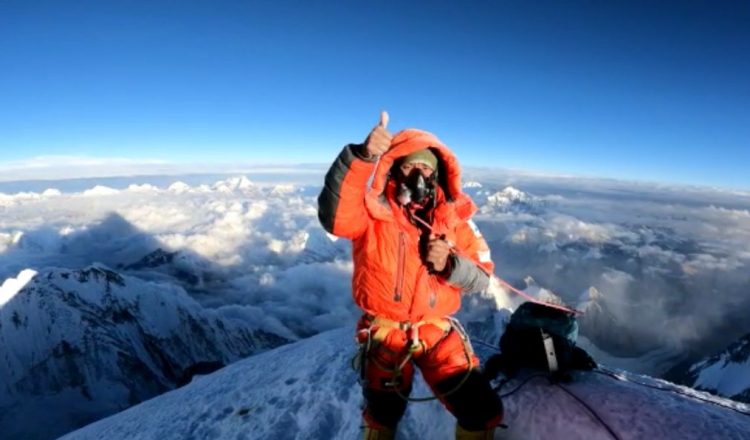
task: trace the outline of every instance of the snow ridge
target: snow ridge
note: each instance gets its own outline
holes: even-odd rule
[[[750,403],[750,334],[747,334],[722,351],[709,358],[694,364],[688,370],[684,383],[697,389],[707,391],[742,402]]]
[[[81,270],[46,269],[33,276],[33,271],[25,271],[17,278],[27,283],[0,310],[0,429],[5,439],[50,438],[189,382],[192,373],[225,365],[250,354],[286,343],[286,339],[255,328],[248,321],[233,318],[219,310],[206,310],[175,285],[152,283],[122,275],[98,263]],[[39,414],[51,414],[47,424],[38,424]]]

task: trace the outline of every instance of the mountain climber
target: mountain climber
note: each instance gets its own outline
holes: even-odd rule
[[[479,360],[472,350],[466,333],[451,315],[460,308],[461,294],[486,289],[493,267],[488,246],[471,219],[477,207],[461,189],[459,164],[453,153],[431,133],[411,128],[393,135],[387,130],[388,113],[382,112],[380,121],[362,144],[347,144],[326,174],[324,187],[319,197],[319,218],[326,231],[352,240],[354,267],[352,287],[354,300],[364,313],[358,324],[357,338],[362,345],[361,368],[365,406],[363,413],[365,439],[392,439],[406,408],[415,364],[437,397],[457,419],[456,439],[489,439],[502,418],[502,403],[479,369]]]

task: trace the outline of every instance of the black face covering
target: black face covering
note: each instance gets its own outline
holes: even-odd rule
[[[401,176],[398,188],[398,202],[405,206],[425,207],[431,200],[434,196],[435,188],[435,177],[436,173],[433,172],[429,177],[424,177],[419,169],[414,168],[407,176]]]

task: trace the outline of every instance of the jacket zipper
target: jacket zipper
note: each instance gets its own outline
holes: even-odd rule
[[[401,231],[399,234],[399,242],[398,253],[397,272],[395,290],[394,301],[401,302],[402,296],[405,266],[405,233]]]
[[[428,304],[430,308],[434,309],[436,305],[437,299],[436,292],[438,288],[437,281],[434,275],[429,275],[428,282],[430,289],[429,301]]]

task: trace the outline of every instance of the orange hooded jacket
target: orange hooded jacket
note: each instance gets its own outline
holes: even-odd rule
[[[489,248],[470,218],[476,211],[476,205],[461,190],[460,167],[454,154],[433,135],[421,130],[409,129],[394,135],[390,148],[380,159],[376,166],[375,159],[368,160],[357,154],[362,145],[348,145],[337,158],[326,175],[324,187],[319,197],[319,218],[325,229],[332,234],[352,240],[354,265],[353,284],[353,300],[365,313],[398,321],[417,321],[450,315],[460,308],[460,293],[480,290],[486,286],[494,267],[489,255]],[[455,245],[452,260],[452,271],[447,277],[429,272],[419,252],[420,229],[411,222],[403,207],[396,200],[396,184],[389,176],[392,165],[400,158],[423,148],[431,148],[438,158],[438,183],[432,226],[434,234],[441,235]],[[371,189],[366,190],[372,176]]]

